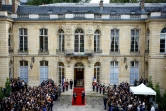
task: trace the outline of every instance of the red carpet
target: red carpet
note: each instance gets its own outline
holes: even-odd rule
[[[74,98],[72,98],[72,105],[85,105],[85,100],[84,100],[84,103],[82,103],[82,96],[81,95],[82,95],[82,91],[84,91],[84,88],[75,88],[73,89],[73,93],[76,92],[77,95],[77,97],[76,97],[76,102],[74,102]],[[85,99],[85,98],[84,98]]]

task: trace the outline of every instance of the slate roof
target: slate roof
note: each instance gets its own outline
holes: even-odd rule
[[[2,11],[5,11],[12,12],[12,5],[2,5]]]
[[[104,4],[103,10],[100,9],[99,4],[81,3],[59,3],[57,4],[50,4],[46,5],[36,6],[20,5],[18,8],[17,13],[20,14],[50,14],[50,13],[54,14],[58,14],[75,13],[88,13],[105,14],[111,14],[112,12],[116,12],[118,14],[131,14],[129,13],[134,12],[137,14],[145,13],[141,11],[139,3],[118,3]],[[146,3],[145,6],[145,12],[163,11],[165,12],[166,10],[166,3]]]

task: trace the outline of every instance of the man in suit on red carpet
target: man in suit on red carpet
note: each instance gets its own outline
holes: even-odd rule
[[[73,94],[74,103],[76,103],[76,99],[77,95],[75,91]]]
[[[82,92],[82,105],[84,102],[85,96],[85,92],[83,90]]]

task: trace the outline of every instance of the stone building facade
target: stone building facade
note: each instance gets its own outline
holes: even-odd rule
[[[118,84],[121,82],[126,81],[132,84],[135,79],[144,78],[148,78],[148,76],[152,76],[152,80],[154,84],[159,83],[162,90],[166,89],[166,9],[166,4],[162,3],[154,4],[145,4],[143,1],[139,3],[117,4],[104,4],[101,0],[100,5],[96,4],[84,4],[80,3],[74,4],[75,3],[67,4],[63,3],[57,4],[51,4],[39,6],[31,6],[19,5],[18,0],[13,0],[11,5],[2,5],[2,1],[0,0],[0,86],[4,86],[6,78],[15,78],[19,77],[25,81],[30,85],[39,85],[44,80],[51,78],[57,83],[61,83],[64,79],[69,81],[70,79],[74,80],[76,86],[83,86],[86,90],[90,90],[93,79],[95,78],[97,82],[104,84]]]

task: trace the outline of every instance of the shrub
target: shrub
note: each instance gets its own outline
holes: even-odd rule
[[[8,78],[7,79],[5,85],[5,95],[7,98],[10,94],[11,90],[10,82]]]
[[[154,90],[156,91],[156,100],[157,102],[161,102],[161,97],[160,90],[159,83],[157,83]]]
[[[152,87],[150,88],[154,89],[153,86],[152,80],[152,76],[151,75],[148,79],[148,87]]]
[[[2,90],[2,87],[0,87],[0,102],[3,100],[4,96],[4,94]]]

